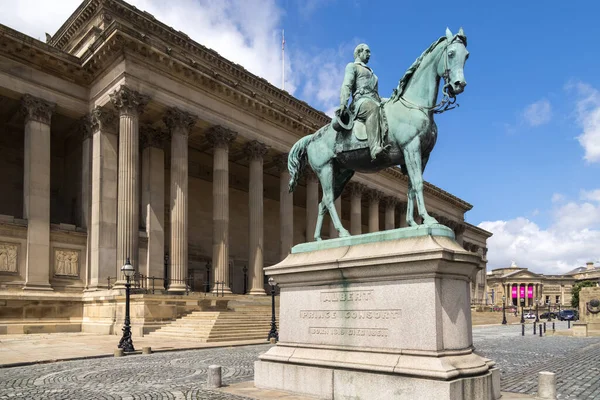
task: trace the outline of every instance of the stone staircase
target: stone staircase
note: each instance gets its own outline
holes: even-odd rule
[[[246,341],[263,339],[266,341],[270,330],[271,314],[270,299],[261,298],[257,300],[247,299],[240,300],[220,301],[221,306],[213,310],[194,311],[148,334],[147,337],[158,338],[186,338],[202,342]],[[275,313],[278,319],[278,308]],[[222,307],[224,302],[227,307]]]

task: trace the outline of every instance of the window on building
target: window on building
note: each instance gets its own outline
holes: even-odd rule
[[[556,302],[557,304],[560,303],[560,297],[558,294],[556,297]]]
[[[545,303],[548,304],[550,303],[550,297],[551,296],[547,295],[545,297]]]

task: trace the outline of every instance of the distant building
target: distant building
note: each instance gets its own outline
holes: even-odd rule
[[[600,266],[595,266],[593,262],[588,262],[585,266],[577,268],[565,274],[559,275],[546,275],[534,273],[525,268],[518,267],[514,261],[510,267],[495,269],[487,274],[488,300],[493,304],[502,305],[502,296],[506,296],[506,302],[507,306],[520,304],[520,299],[524,297],[526,308],[535,305],[535,299],[541,299],[542,303],[554,306],[571,306],[571,293],[573,285],[579,281],[594,279],[600,279]]]

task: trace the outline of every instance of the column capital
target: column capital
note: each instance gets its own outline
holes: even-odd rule
[[[111,93],[109,95],[112,102],[121,115],[126,114],[138,114],[142,113],[150,98],[146,95],[144,95],[132,89],[125,85],[121,85],[118,89]]]
[[[274,160],[276,166],[279,173],[286,172],[288,171],[288,157],[289,153],[282,153],[275,156],[274,155],[273,162]]]
[[[267,151],[267,146],[264,144],[256,140],[251,141],[246,143],[244,147],[244,152],[250,160],[255,160],[263,158]]]
[[[166,143],[167,136],[161,129],[153,127],[149,125],[145,125],[140,128],[140,135],[141,147],[142,149],[151,147],[160,149],[164,149],[165,141]]]
[[[363,194],[367,189],[366,185],[356,182],[349,182],[346,187],[351,196],[355,196],[362,197]]]
[[[83,142],[85,140],[91,138],[93,132],[92,127],[92,123],[91,114],[86,114],[86,115],[80,118],[78,122],[77,131],[78,134],[81,134],[81,138]]]
[[[21,108],[22,112],[25,116],[26,121],[35,121],[46,124],[50,124],[52,114],[55,108],[55,104],[33,96],[26,94],[22,97],[21,104]]]
[[[460,234],[464,233],[466,229],[466,225],[462,223],[457,223],[457,224],[454,230],[455,230],[455,234],[459,235]]]
[[[92,132],[108,130],[108,131],[115,132],[117,131],[116,123],[117,119],[114,111],[104,108],[98,106],[94,108],[90,114],[90,120],[91,128]]]
[[[393,196],[387,196],[383,198],[383,202],[384,202],[386,208],[394,208],[394,210],[396,206],[399,202],[399,200],[397,197]]]
[[[190,131],[195,124],[198,118],[192,114],[177,108],[173,107],[168,109],[164,115],[163,120],[165,124],[171,132],[175,129],[180,129],[185,133],[189,135]]]
[[[372,202],[378,202],[382,199],[383,195],[383,193],[378,190],[374,189],[370,189],[366,191],[366,195],[369,201]]]
[[[212,127],[208,129],[205,135],[206,139],[213,148],[224,148],[228,149],[231,143],[234,142],[237,136],[237,133],[229,129],[222,126],[217,126]]]

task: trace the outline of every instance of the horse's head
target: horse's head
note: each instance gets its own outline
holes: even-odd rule
[[[464,75],[464,65],[470,53],[466,50],[467,39],[461,27],[459,31],[455,36],[447,27],[446,32],[446,42],[443,54],[440,58],[438,65],[438,75],[444,78],[445,82],[444,91],[448,90],[448,95],[454,97],[458,94],[462,93],[467,84]]]

